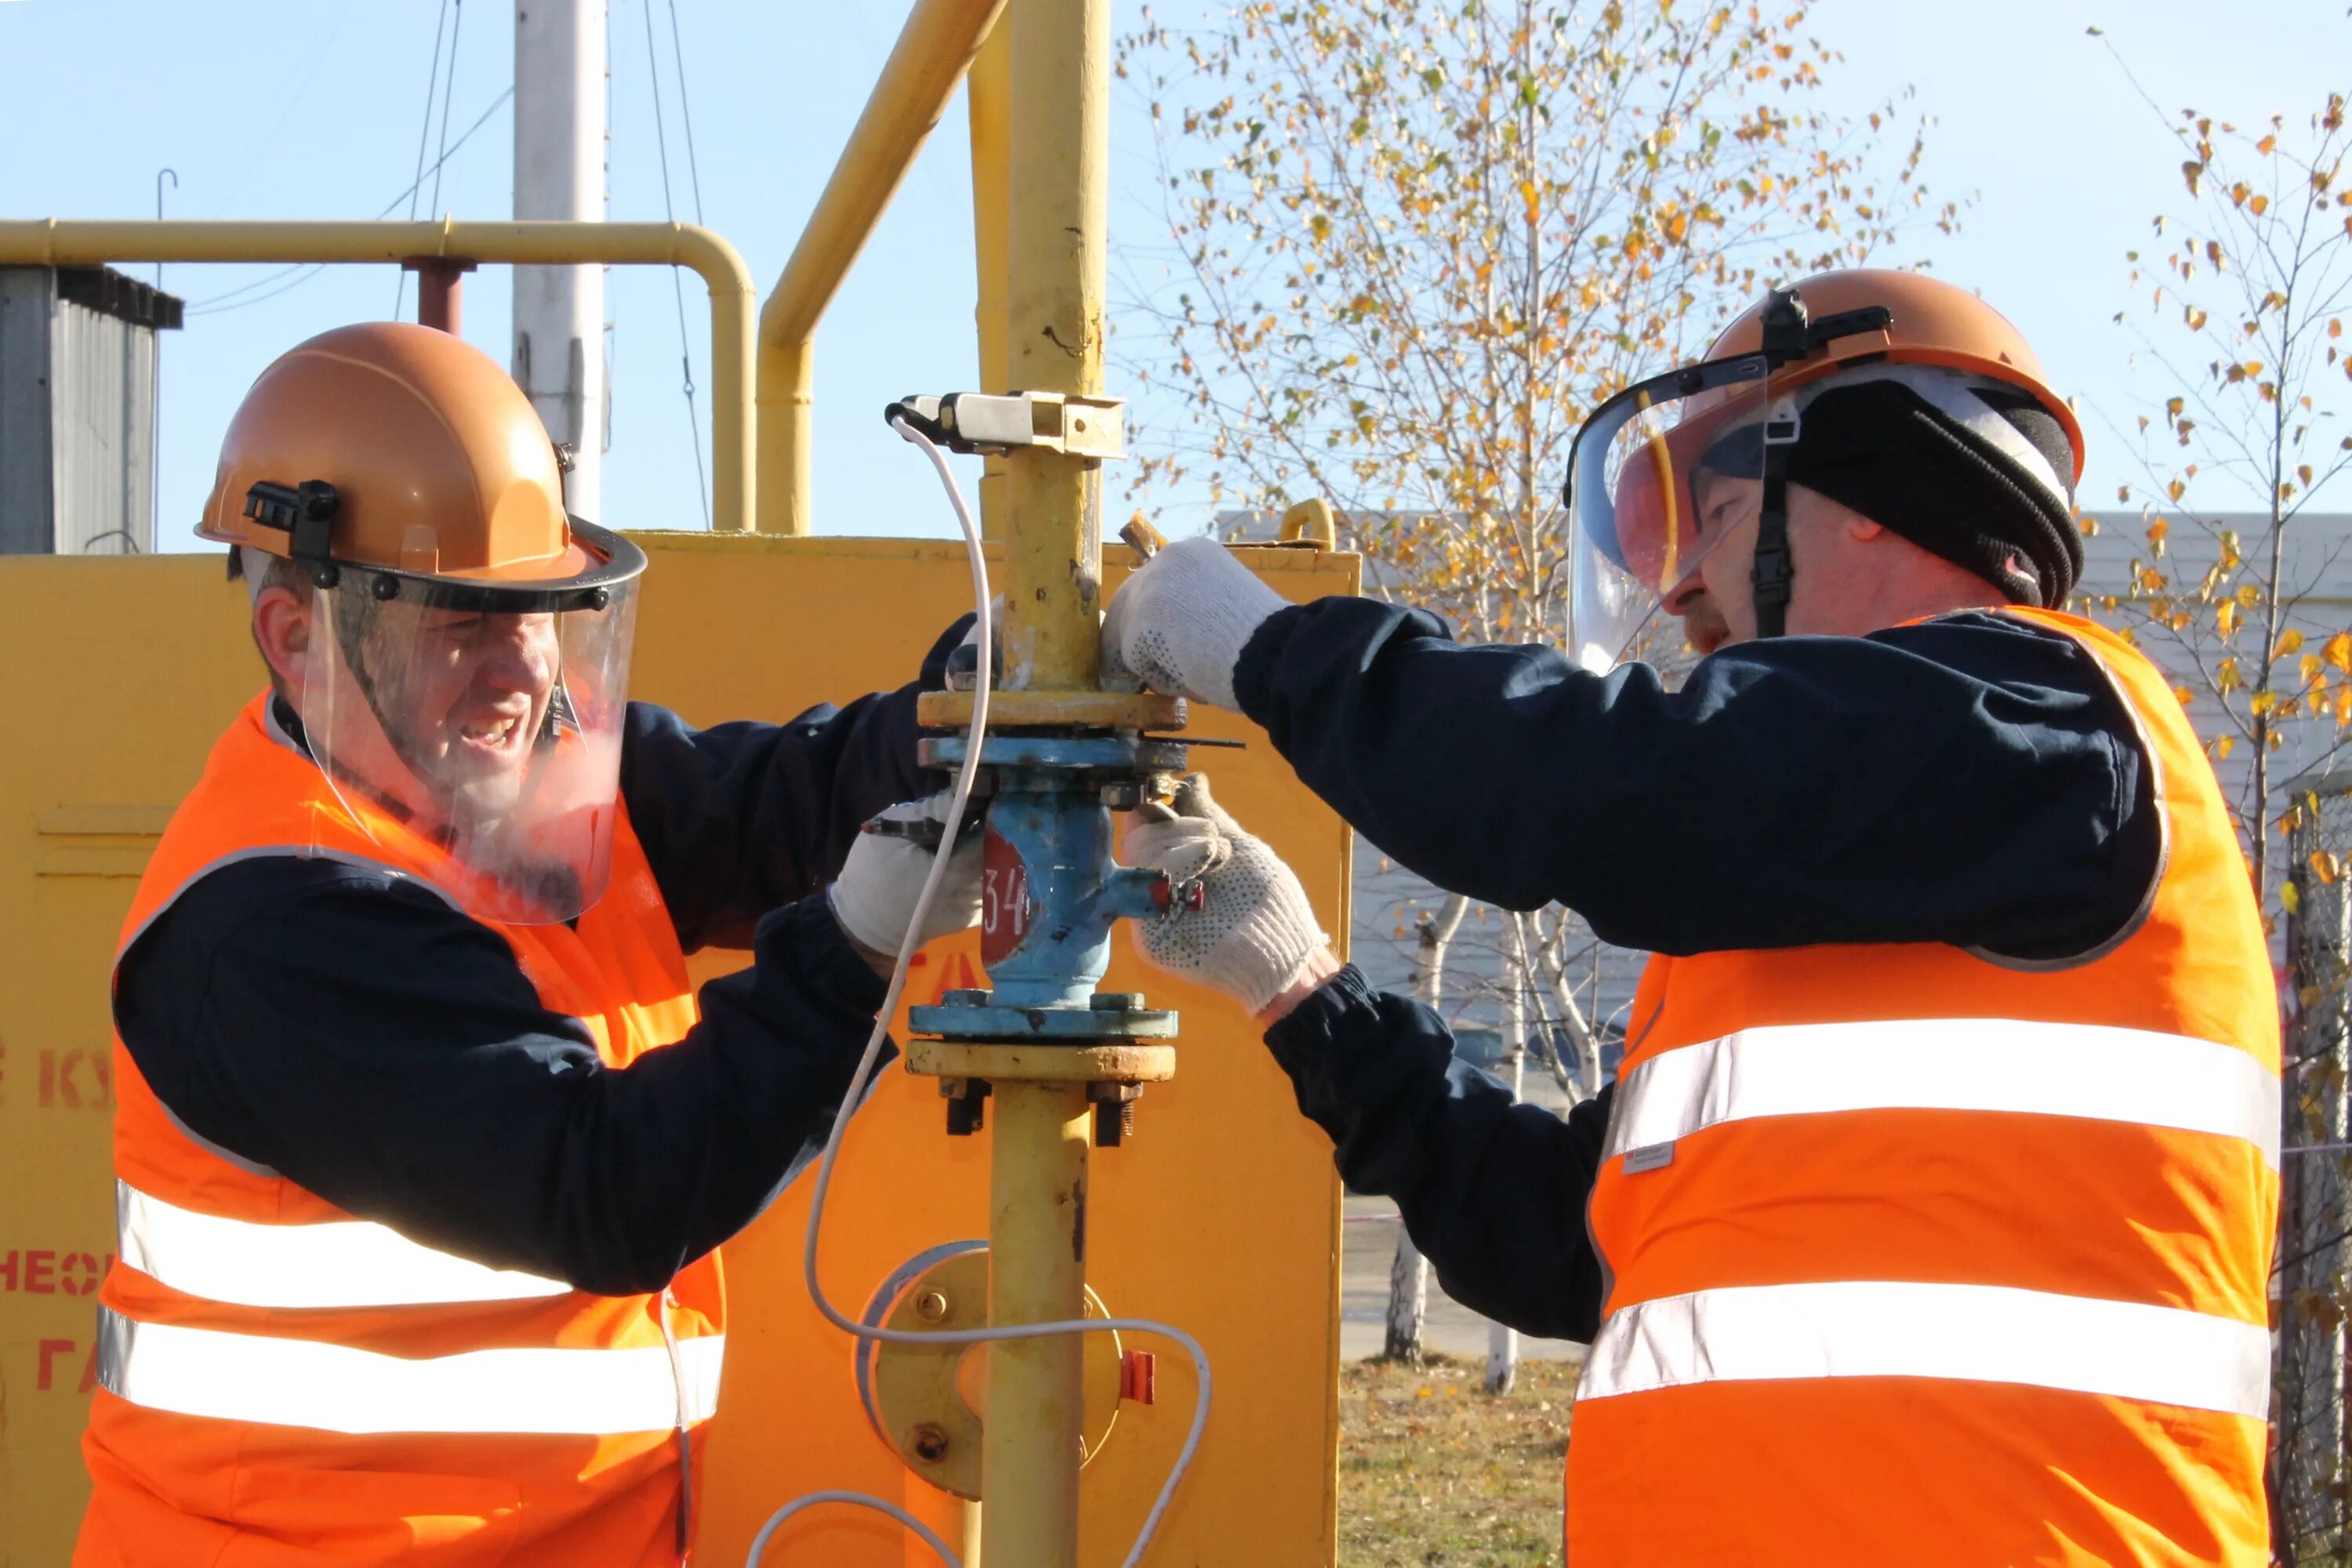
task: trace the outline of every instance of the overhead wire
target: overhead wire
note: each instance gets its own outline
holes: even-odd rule
[[[318,45],[296,90],[283,98],[278,118],[256,146],[242,170],[216,199],[217,205],[232,205],[244,186],[270,153],[294,114],[299,110],[355,5],[357,0],[347,0],[323,41]]]
[[[692,447],[706,529],[711,525],[709,492],[705,472],[689,336],[684,304],[681,268],[672,266],[671,274],[679,335],[682,386],[688,415]],[[667,145],[666,125],[659,83],[659,72],[651,11],[652,0],[641,0],[667,222],[676,222]],[[685,107],[685,90],[681,56],[676,53],[677,35],[673,0],[672,26],[682,112]],[[702,223],[698,173],[695,176],[696,223]],[[688,119],[689,163],[692,168],[690,122]]]
[[[442,0],[438,15],[430,70],[420,126],[414,182],[407,194],[409,200],[407,218],[413,222],[415,216],[415,194],[421,187],[425,174],[425,152],[433,118],[433,100],[438,83],[442,46],[448,16],[449,0]],[[391,314],[392,319],[398,320],[401,312],[407,272],[403,268],[396,282],[395,300]]]
[[[191,315],[215,313],[261,302],[310,280],[332,263],[294,263],[239,287],[190,304],[184,313]],[[468,140],[515,94],[510,85],[495,97],[470,126],[425,173],[432,173],[443,163],[456,157]],[[422,178],[396,195],[373,216],[378,222],[385,218],[423,184]],[[296,272],[303,275],[282,287],[252,298],[239,299]]]
[[[446,162],[448,121],[454,92],[455,78],[462,25],[463,0],[452,0],[452,18],[447,68],[444,75],[439,144],[433,171],[434,187],[428,211],[440,211],[441,170]]]
[[[703,209],[698,179],[698,165],[690,112],[690,96],[684,75],[682,45],[680,41],[677,0],[667,0],[673,38],[673,54],[688,152],[691,188],[694,201],[697,225],[703,225]]]

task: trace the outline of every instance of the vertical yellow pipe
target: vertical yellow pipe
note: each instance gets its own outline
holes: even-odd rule
[[[1012,26],[1001,16],[967,75],[977,280],[976,320],[981,391],[995,395],[1010,391],[1005,299],[1008,259],[1009,141]],[[979,494],[983,536],[992,541],[1003,540],[1008,531],[1005,464],[1003,457],[986,457]]]
[[[1012,33],[1007,319],[1010,381],[1024,390],[1093,395],[1100,393],[1106,318],[1110,0],[1013,0],[1006,18]],[[1097,686],[1100,567],[1099,470],[1085,461],[1041,449],[1022,449],[1007,458],[1007,493],[1013,525],[1005,550],[1003,659],[1007,689],[1090,689]]]
[[[1084,1086],[999,1080],[993,1083],[989,1115],[994,1125],[992,1162],[990,1322],[998,1325],[1076,1319],[1084,1314],[1087,1169],[1092,1121]],[[983,1438],[982,1538],[985,1563],[1029,1568],[1076,1568],[1083,1399],[1081,1340],[1075,1334],[991,1344]]]
[[[998,31],[1009,32],[1005,374],[1013,388],[1087,395],[1099,393],[1105,327],[1110,0],[1012,0]],[[992,1090],[991,1323],[1073,1320],[1083,1315],[1089,1110],[1083,1086],[996,1079]],[[1041,449],[1018,449],[1006,458],[1003,655],[1008,689],[1088,689],[1097,686],[1100,559],[1097,471],[1084,461]],[[992,1344],[982,1456],[984,1560],[999,1568],[1076,1568],[1083,1346],[1076,1335]]]

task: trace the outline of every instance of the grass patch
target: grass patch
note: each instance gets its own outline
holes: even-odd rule
[[[1482,1393],[1483,1363],[1433,1355],[1419,1368],[1374,1361],[1345,1364],[1340,1373],[1339,1562],[1343,1568],[1539,1568],[1560,1561],[1562,1474],[1577,1370],[1573,1363],[1523,1361],[1513,1394],[1494,1399]]]

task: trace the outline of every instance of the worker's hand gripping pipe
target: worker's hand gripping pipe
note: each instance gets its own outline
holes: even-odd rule
[[[954,839],[945,835],[920,892],[874,1026],[830,1131],[817,1170],[803,1253],[803,1273],[809,1295],[824,1317],[835,1327],[859,1339],[898,1343],[971,1344],[1100,1331],[1127,1331],[1161,1335],[1182,1347],[1196,1368],[1198,1391],[1192,1422],[1176,1460],[1122,1566],[1138,1567],[1198,1448],[1210,1408],[1212,1375],[1207,1353],[1192,1336],[1168,1323],[1141,1319],[1094,1318],[957,1331],[904,1331],[865,1325],[842,1313],[828,1301],[819,1279],[818,1248],[824,1205],[843,1132],[865,1093],[908,978],[929,912],[943,879]],[[971,716],[946,820],[961,824],[979,767],[992,689],[992,609],[981,535],[940,448],[900,416],[891,422],[903,438],[923,449],[941,479],[965,540],[973,581],[979,658]],[[845,1489],[804,1495],[775,1511],[753,1538],[745,1568],[757,1568],[769,1541],[789,1519],[805,1509],[828,1502],[870,1508],[898,1521],[926,1542],[950,1568],[963,1566],[938,1535],[896,1503]]]

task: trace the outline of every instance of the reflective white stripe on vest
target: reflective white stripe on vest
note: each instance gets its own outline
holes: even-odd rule
[[[1914,1020],[1756,1027],[1664,1052],[1641,1064],[1621,1082],[1604,1157],[1667,1142],[1721,1122],[1781,1115],[1897,1109],[1917,1109],[2055,1115],[2151,1125],[2237,1138],[2254,1145],[2273,1171],[2279,1162],[2279,1079],[2248,1053],[2225,1045],[2176,1035],[2109,1026],[1987,1018]]]
[[[270,1308],[362,1308],[520,1300],[565,1295],[572,1288],[562,1281],[492,1268],[421,1245],[380,1224],[355,1220],[298,1225],[264,1225],[194,1213],[117,1182],[120,1260],[182,1293],[229,1304]]]
[[[492,1349],[415,1360],[320,1342],[141,1322],[100,1308],[98,1382],[110,1393],[136,1405],[189,1415],[320,1429],[354,1435],[423,1433],[602,1435],[667,1429],[709,1419],[716,1409],[724,1351],[724,1335],[703,1336],[678,1342],[676,1369],[664,1344],[622,1349]]]
[[[2178,1309],[1998,1287],[1892,1282],[1834,1282],[1716,1289],[1628,1305],[1609,1316],[1591,1347],[1577,1395],[1580,1402],[1703,1383],[1773,1379],[1911,1377],[2028,1385],[2267,1418],[2271,1352],[2266,1326]]]

